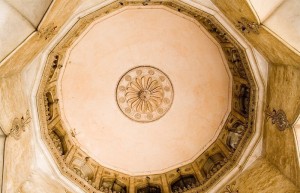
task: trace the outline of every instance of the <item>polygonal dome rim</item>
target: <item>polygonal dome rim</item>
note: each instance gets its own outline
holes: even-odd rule
[[[90,179],[86,180],[80,177],[73,174],[72,173],[66,166],[62,161],[61,159],[57,160],[56,160],[61,167],[58,167],[61,169],[62,173],[64,173],[71,179],[76,182],[80,185],[87,191],[90,192],[97,191],[97,189],[93,188],[89,183]],[[249,101],[252,106],[250,112],[250,107],[249,110],[249,116],[247,117],[252,117],[252,119],[254,119],[253,114],[255,111],[254,109],[256,105],[256,100],[257,100],[255,92],[256,92],[255,82],[253,79],[254,76],[251,71],[249,66],[248,65],[249,70],[248,74],[250,79],[251,89],[251,95]],[[51,68],[53,69],[51,77],[46,77],[45,81],[45,77],[42,78],[44,79],[41,84],[46,84],[46,81],[51,81],[51,78],[55,77],[58,70],[59,72],[59,67],[58,60],[61,55],[54,52],[56,56],[58,56],[59,57],[53,60],[49,54],[49,61],[50,63],[54,62],[54,63]],[[189,10],[190,12],[186,11],[186,13],[193,14],[191,10],[189,9],[193,9],[198,11],[199,12],[203,12],[201,11],[200,11],[195,8],[188,7],[187,5],[182,5],[182,4],[177,2],[175,3],[168,2],[166,3],[164,2],[160,3],[173,8],[173,6],[179,6],[178,4],[181,4],[180,6],[183,6],[177,11],[183,12],[183,10]],[[59,155],[57,150],[54,150],[55,146],[51,145],[51,140],[43,135],[42,135],[45,142],[49,145],[48,148],[54,151],[53,155],[58,158],[57,156]],[[199,178],[200,183],[207,184],[209,181],[211,185],[220,177],[216,177],[218,178],[210,178],[207,180],[201,181]],[[252,131],[251,132],[247,134],[247,138],[254,134],[250,134],[254,131],[253,125],[255,120],[253,120],[249,123],[250,125],[248,129],[248,130]],[[39,109],[44,105],[42,105],[45,101],[43,101],[42,97],[37,97],[39,98],[38,100],[39,112],[43,111],[43,109]],[[124,6],[124,3],[115,2],[115,4],[111,4],[110,6],[111,6],[115,9],[119,6]],[[40,113],[41,124],[41,128],[43,125],[47,124],[43,118],[47,118]],[[48,102],[50,101],[47,98],[46,100],[47,103],[53,105],[53,104],[57,104],[58,100],[57,102],[52,96],[52,101]],[[180,167],[183,169],[184,173],[189,173],[191,169],[188,169],[190,168],[183,166],[185,167]],[[39,92],[38,96],[47,96],[45,95],[47,94],[40,90],[42,86],[40,86]],[[140,2],[125,2],[129,4],[131,3],[140,5],[142,3]],[[49,68],[45,70],[44,75],[47,74],[51,73]],[[223,174],[226,173],[222,168],[216,172],[220,174],[221,169]],[[244,54],[245,58],[246,56],[245,52],[242,48],[242,53],[236,53],[239,54]],[[83,164],[89,164],[93,165],[95,163],[91,163],[87,161]],[[199,177],[199,173],[196,173],[195,176],[197,178]],[[215,21],[216,22],[215,18],[208,16],[211,19]],[[173,180],[177,178],[173,173]],[[126,177],[122,177],[120,178],[126,181]],[[228,38],[228,34],[222,34]],[[239,44],[233,46],[241,47]],[[200,186],[204,191],[204,188],[201,184]],[[68,162],[73,161],[71,160],[64,160]],[[230,163],[231,167],[235,165]],[[98,185],[96,183],[95,187],[97,188]],[[245,62],[246,61],[248,59],[244,58]],[[69,150],[74,152],[74,149]],[[248,140],[244,145],[249,142]],[[220,29],[216,28],[214,29],[218,30]],[[211,179],[216,179],[212,181]],[[207,188],[208,188],[208,186],[204,186]],[[195,188],[199,190],[201,189],[197,188]],[[239,159],[235,159],[235,161],[237,160]],[[153,181],[152,177],[150,177]],[[241,152],[241,150],[238,151]],[[93,182],[90,183],[93,184]],[[201,17],[203,16],[198,16]],[[171,173],[170,176],[172,175]],[[122,176],[124,175],[119,175]]]

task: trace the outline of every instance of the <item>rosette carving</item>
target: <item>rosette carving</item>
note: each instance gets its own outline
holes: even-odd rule
[[[150,113],[157,109],[160,105],[163,99],[163,95],[164,95],[163,89],[160,83],[156,80],[149,77],[141,76],[143,77],[138,77],[128,85],[125,96],[126,96],[127,102],[130,106],[133,109],[137,112],[142,113]]]
[[[162,117],[168,111],[172,104],[173,98],[173,88],[171,83],[168,77],[161,71],[153,67],[147,66],[135,67],[137,68],[132,69],[122,76],[119,82],[116,93],[117,97],[117,102],[119,107],[124,114],[131,119],[135,121],[142,122],[150,122],[158,119]]]

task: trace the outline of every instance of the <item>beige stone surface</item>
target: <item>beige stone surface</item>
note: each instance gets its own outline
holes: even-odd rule
[[[293,123],[298,116],[300,111],[299,101],[300,95],[300,70],[294,67],[290,66],[274,66],[276,65],[270,67],[269,76],[268,101],[267,105],[271,108],[282,109],[286,112],[288,120]],[[282,132],[277,129],[275,125],[272,125],[270,119],[265,126],[264,141],[264,145],[266,157],[269,161],[273,164],[285,175],[289,178],[296,184],[300,187],[300,177],[299,158],[297,154],[296,142],[295,141],[294,133],[291,127]]]
[[[249,1],[259,18],[260,20],[260,22],[264,22],[266,18],[267,19],[280,5],[281,4],[286,0],[263,0],[265,1],[257,0],[251,0]]]
[[[264,23],[269,29],[285,41],[285,42],[296,50],[297,50],[298,54],[300,53],[300,12],[299,14],[300,6],[300,1],[298,0],[285,0],[270,16]]]
[[[22,82],[22,78],[21,75],[17,75],[7,78],[1,78],[0,81],[0,114],[1,114],[0,118],[0,122],[2,127],[5,134],[8,134],[10,131],[12,122],[15,117],[19,117],[19,118],[25,113],[28,108],[27,99],[24,93]]]
[[[283,175],[281,174],[279,170],[265,159],[261,158],[254,162],[250,168],[245,171],[240,175],[236,177],[235,181],[230,184],[236,184],[233,186],[233,190],[237,190],[241,193],[299,193],[300,189],[298,188]],[[225,189],[219,192],[224,193]]]
[[[295,121],[299,114],[300,110],[299,102],[300,74],[299,69],[300,59],[300,55],[284,45],[284,43],[271,34],[269,30],[262,25],[259,30],[259,34],[251,33],[245,33],[244,35],[254,46],[269,62],[268,94],[266,107],[267,105],[272,109],[281,109],[286,112],[288,120],[292,123]],[[264,141],[264,146],[266,158],[276,166],[288,178],[299,187],[300,180],[299,157],[296,150],[295,136],[291,128],[290,128],[283,132],[278,131],[275,125],[272,125],[270,119],[265,126]],[[241,17],[246,17],[252,21],[256,20],[251,8],[247,6],[247,2],[240,0],[235,4],[229,4],[222,0],[212,0],[235,25]],[[288,4],[289,0],[284,2]],[[293,18],[297,17],[298,13]],[[234,14],[229,14],[234,12]]]
[[[8,77],[20,73],[22,69],[34,59],[38,54],[50,41],[57,32],[73,13],[72,10],[77,8],[81,1],[77,0],[68,1],[56,0],[50,8],[46,18],[43,21],[41,25],[39,25],[39,32],[35,33],[23,43],[15,52],[15,53],[5,60],[2,61],[4,54],[0,61],[1,61],[0,66],[0,77]],[[22,22],[12,25],[7,29],[13,28],[14,31],[9,34],[18,33],[22,34],[25,29],[19,29],[18,27],[22,27]],[[7,33],[3,34],[3,44],[8,46],[0,47],[0,48],[6,49],[11,45],[9,44],[16,41],[14,40],[10,41],[4,44],[4,41],[8,41]],[[16,43],[14,47],[10,47],[10,51],[12,51],[20,42]],[[20,36],[16,35],[12,38],[20,39]],[[21,41],[25,40],[25,36],[19,40]],[[9,53],[5,50],[5,55]],[[0,14],[6,13],[5,11]],[[2,22],[7,20],[1,20]],[[18,25],[17,27],[13,26]],[[2,46],[2,39],[1,44]]]
[[[298,152],[298,156],[300,159],[300,114],[293,126],[294,133],[295,137],[297,152]],[[300,161],[298,160],[299,165],[300,165]]]
[[[267,157],[271,162],[279,168],[279,171],[267,162],[262,160],[256,163],[251,170],[247,171],[241,175],[241,181],[237,181],[240,192],[247,192],[251,193],[256,192],[280,192],[284,193],[291,192],[300,192],[283,176],[285,175],[295,183],[299,183],[299,171],[295,146],[294,136],[290,129],[281,133],[269,121],[265,129],[265,135],[264,139],[265,143],[264,149]],[[269,91],[271,101],[269,105],[272,108],[281,108],[287,112],[288,118],[292,123],[300,113],[299,106],[299,69],[291,66],[299,66],[299,57],[292,52],[271,35],[268,31],[264,30],[259,36],[251,34],[246,34],[250,42],[257,47],[259,51],[271,61],[274,68],[270,73],[270,82],[274,82],[270,87]],[[37,34],[31,41],[24,45],[20,51],[9,60],[0,64],[0,77],[7,77],[0,80],[1,87],[0,94],[0,100],[1,104],[0,113],[0,123],[5,132],[8,133],[11,126],[12,119],[21,115],[26,112],[27,106],[21,83],[23,81],[17,73],[33,59],[36,55],[50,40],[39,39]],[[29,192],[34,191],[41,192],[50,190],[59,192],[63,190],[52,184],[53,181],[40,176],[39,174],[32,174],[31,163],[33,157],[30,143],[32,138],[29,127],[19,141],[14,141],[11,137],[6,144],[10,151],[5,158],[10,164],[5,169],[10,171],[4,174],[5,182],[7,182],[7,192],[15,192],[19,186],[23,192]],[[64,1],[60,4],[57,0],[58,4],[53,9],[46,23],[45,28],[52,22],[58,22],[60,27],[68,17],[76,5],[77,1]],[[235,21],[242,16],[252,16],[243,5],[239,7],[239,2],[246,3],[246,1],[237,1],[235,5],[225,3],[227,7],[234,6],[238,11],[227,11],[230,20]],[[23,181],[30,179],[27,183]],[[217,6],[222,6],[222,2],[221,3]]]
[[[0,114],[1,112],[0,121],[1,125],[6,135],[9,135],[6,139],[5,143],[4,158],[3,185],[3,191],[8,193],[15,192],[22,182],[27,179],[30,174],[35,162],[34,151],[34,145],[32,139],[33,132],[31,129],[31,125],[27,125],[25,128],[25,132],[21,132],[20,140],[17,140],[9,134],[12,127],[13,120],[16,118],[20,119],[22,116],[26,117],[26,112],[28,109],[28,96],[30,96],[26,94],[26,84],[24,84],[24,80],[21,74],[19,74],[6,78],[0,79]],[[34,76],[29,79],[34,79]]]
[[[286,42],[276,36],[267,28],[263,24],[259,28],[258,33],[242,33],[259,52],[267,59],[269,63],[299,66],[300,57],[299,52],[295,52],[295,49],[290,49],[292,48],[286,46]],[[250,6],[248,2],[243,0],[236,0],[235,3],[228,3],[227,0],[212,0],[215,4],[225,15],[232,23],[233,25],[237,25],[238,21],[241,21],[242,18],[247,18],[250,22],[260,23],[257,19],[256,14]],[[297,17],[297,15],[294,16]]]
[[[33,170],[27,180],[23,182],[16,192],[19,193],[71,193],[64,187],[54,178],[45,174],[45,173],[35,170]]]
[[[28,178],[31,173],[33,168],[34,168],[35,162],[34,152],[32,140],[32,130],[28,126],[23,134],[22,132],[21,138],[18,141],[11,136],[7,137],[5,145],[6,149],[4,155],[5,158],[3,176],[3,191],[7,193],[12,193],[17,192],[18,187]]]
[[[134,174],[140,174],[161,172],[193,160],[211,144],[216,136],[226,114],[230,107],[230,80],[223,59],[217,46],[199,26],[188,19],[167,10],[156,8],[149,9],[130,9],[96,23],[82,38],[71,51],[66,66],[62,80],[62,98],[63,108],[61,112],[65,112],[66,120],[71,128],[76,128],[77,133],[76,138],[85,150],[105,166]],[[149,65],[160,69],[168,76],[173,85],[174,91],[174,100],[169,111],[160,119],[149,123],[138,123],[127,118],[120,110],[116,102],[116,86],[123,74],[132,68],[141,65]]]
[[[6,137],[5,134],[1,131],[3,130],[0,130],[0,155],[1,155],[0,158],[0,172],[1,170],[0,174],[1,172],[0,181],[0,185],[2,188],[3,184],[3,177],[2,173],[3,175],[4,163],[4,155],[3,157],[4,153],[5,149],[4,150],[5,146]],[[1,129],[1,126],[0,128]]]
[[[1,28],[0,35],[0,61],[1,61],[9,54],[35,30],[34,28],[24,17],[8,4],[4,1],[0,1],[0,24]]]
[[[37,27],[50,5],[52,1],[53,0],[25,0],[27,1],[21,0],[5,0],[6,2],[14,8],[20,13],[21,13],[23,17],[24,17],[35,27]]]

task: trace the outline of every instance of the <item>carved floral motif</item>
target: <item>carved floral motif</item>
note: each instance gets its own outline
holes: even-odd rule
[[[25,132],[26,125],[31,121],[31,118],[28,110],[27,110],[25,119],[23,116],[20,118],[16,118],[13,120],[12,127],[10,131],[10,135],[16,139],[16,140],[20,139],[22,133]]]
[[[236,26],[242,33],[248,33],[252,32],[258,34],[259,34],[259,29],[260,25],[258,23],[250,21],[247,19],[243,17],[242,17],[240,21],[239,20]]]
[[[140,113],[150,113],[157,109],[160,105],[162,101],[163,97],[163,90],[161,84],[156,80],[151,77],[143,76],[142,77],[138,77],[128,85],[125,96],[126,96],[127,102],[134,110]]]
[[[161,71],[156,68],[148,66],[141,66],[132,69],[122,76],[121,80],[120,80],[116,90],[117,100],[118,105],[123,113],[132,120],[140,122],[150,122],[158,119],[162,117],[168,110],[171,106],[173,99],[173,88],[171,83],[168,77]]]
[[[226,187],[226,191],[223,193],[239,193],[239,190],[235,188],[235,183],[234,181],[231,185],[227,185]]]
[[[280,109],[276,111],[274,108],[273,111],[267,110],[266,114],[267,116],[267,121],[270,117],[272,121],[272,124],[275,124],[278,130],[283,131],[289,127],[290,127],[290,124],[284,111]]]

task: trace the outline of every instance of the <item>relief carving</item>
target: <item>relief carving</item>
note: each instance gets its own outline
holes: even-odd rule
[[[233,182],[231,185],[227,185],[226,188],[226,190],[222,193],[239,193],[239,190],[235,188],[235,184],[237,183]]]
[[[279,131],[283,131],[291,126],[291,124],[289,122],[285,113],[282,109],[276,110],[274,108],[272,112],[269,110],[266,111],[267,119],[267,121],[270,117],[272,121],[272,124],[275,124],[277,128]]]
[[[50,120],[53,118],[53,114],[54,110],[53,111],[54,106],[53,108],[54,104],[54,100],[52,94],[49,92],[47,92],[46,95],[45,99],[46,99],[45,103],[46,102],[47,119]]]
[[[234,88],[234,98],[233,96],[234,104],[234,109],[238,112],[242,114],[243,116],[247,117],[249,116],[250,98],[250,89],[246,84],[238,83],[240,84],[235,84],[233,90]]]
[[[201,18],[199,20],[209,32],[213,33],[213,34],[220,43],[228,43],[231,41],[229,41],[227,33],[219,28],[216,24],[211,21],[211,19],[203,17],[199,17]]]
[[[50,133],[51,134],[49,134],[54,144],[58,151],[59,151],[60,155],[66,155],[66,154],[68,151],[68,147],[65,136],[66,136],[66,133],[64,131],[57,129],[59,128],[54,127]]]
[[[149,122],[154,121],[162,117],[168,111],[172,104],[173,98],[173,88],[172,84],[167,76],[161,71],[156,68],[148,66],[141,66],[132,69],[122,76],[118,84],[116,91],[117,102],[119,107],[124,114],[131,119],[138,122]]]
[[[240,122],[235,122],[233,125],[227,128],[228,132],[226,143],[228,147],[229,147],[231,151],[235,151],[237,149],[238,145],[244,134],[246,129],[244,125]]]
[[[211,178],[214,174],[222,168],[222,166],[226,164],[228,160],[227,159],[221,152],[219,152],[209,156],[208,157],[201,170],[201,172],[207,179]]]
[[[141,187],[138,187],[137,189],[137,193],[160,193],[162,192],[161,189],[159,185],[150,183],[150,178],[147,176],[146,178],[147,184]]]
[[[51,65],[49,76],[48,81],[52,81],[52,79],[56,79],[53,77],[56,77],[58,73],[57,70],[58,69],[59,69],[63,66],[59,64],[59,61],[60,57],[57,53],[56,55],[55,53],[54,58]]]
[[[88,157],[86,157],[85,160],[82,160],[78,158],[74,159],[72,163],[72,167],[74,172],[81,177],[86,181],[90,183],[91,184],[94,179],[95,173],[93,169],[90,165],[90,158]]]
[[[185,192],[194,188],[198,187],[200,185],[197,179],[194,175],[191,174],[187,175],[182,175],[180,169],[177,169],[178,175],[179,173],[179,178],[178,178],[172,183],[171,184],[171,189],[172,193],[178,193]]]
[[[98,189],[102,192],[107,193],[127,193],[127,189],[126,185],[125,185],[120,181],[116,178],[118,177],[116,175],[115,178],[111,179],[107,178],[108,179],[103,179],[102,184],[101,182],[100,189]]]
[[[243,17],[238,22],[236,25],[237,28],[243,33],[248,33],[252,32],[256,34],[259,34],[259,30],[260,26],[258,23],[250,21],[247,19]]]
[[[30,114],[28,109],[24,118],[23,116],[20,118],[15,118],[12,123],[12,127],[9,134],[11,136],[15,139],[17,140],[20,139],[22,133],[25,132],[26,125],[28,125],[30,123],[31,119]]]
[[[229,65],[230,69],[231,69],[233,74],[238,76],[244,79],[247,79],[247,76],[244,69],[241,57],[239,51],[234,47],[223,47],[224,52],[227,58],[231,65]]]
[[[139,188],[137,191],[137,193],[161,193],[161,190],[159,186],[157,186],[149,184],[150,185],[145,186],[147,187]]]

